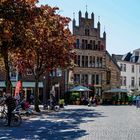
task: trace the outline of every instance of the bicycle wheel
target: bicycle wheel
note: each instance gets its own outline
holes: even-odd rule
[[[20,115],[16,113],[14,113],[13,115],[12,113],[11,126],[18,126],[22,123],[22,119]]]
[[[54,111],[58,112],[60,109],[60,107],[58,106],[54,106]]]
[[[0,112],[0,124],[1,126],[6,124],[7,122],[7,114],[3,112]]]

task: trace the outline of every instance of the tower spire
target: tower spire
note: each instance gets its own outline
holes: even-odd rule
[[[75,12],[73,12],[73,19],[75,19]]]
[[[75,16],[75,12],[73,12],[73,29],[76,25]]]
[[[98,16],[98,22],[100,22],[100,16]]]
[[[87,4],[86,6],[86,12],[87,10]]]
[[[88,19],[88,15],[87,8],[87,4],[86,7],[85,18]]]
[[[104,27],[104,33],[105,31],[105,25]]]

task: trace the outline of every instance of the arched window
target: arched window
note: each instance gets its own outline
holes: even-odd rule
[[[85,35],[88,36],[90,35],[90,33],[89,29],[85,29]]]

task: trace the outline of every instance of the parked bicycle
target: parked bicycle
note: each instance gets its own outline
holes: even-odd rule
[[[22,119],[19,113],[19,110],[18,112],[16,107],[12,112],[11,122],[11,126],[15,127],[18,126],[22,123]],[[8,123],[7,110],[5,106],[6,105],[2,106],[2,108],[0,112],[0,125],[6,125]]]
[[[44,109],[56,111],[59,111],[60,109],[61,108],[57,105],[53,103],[49,100],[48,101],[46,105],[44,105]]]

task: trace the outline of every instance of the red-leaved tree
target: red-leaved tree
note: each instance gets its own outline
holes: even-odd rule
[[[16,65],[20,71],[25,72],[23,71],[27,68],[31,70],[34,76],[35,80],[35,91],[34,95],[35,99],[35,110],[37,111],[41,111],[39,110],[38,101],[38,83],[40,79],[41,76],[47,72],[49,72],[57,68],[62,68],[60,69],[66,68],[72,64],[74,56],[73,48],[74,38],[68,28],[68,24],[70,20],[69,18],[63,17],[55,13],[59,9],[55,7],[53,8],[47,5],[39,7],[38,7],[39,14],[36,18],[32,19],[32,23],[28,22],[25,37],[26,35],[25,41],[26,39],[26,47],[21,49],[17,49],[15,55],[12,55],[13,60],[12,60]]]

